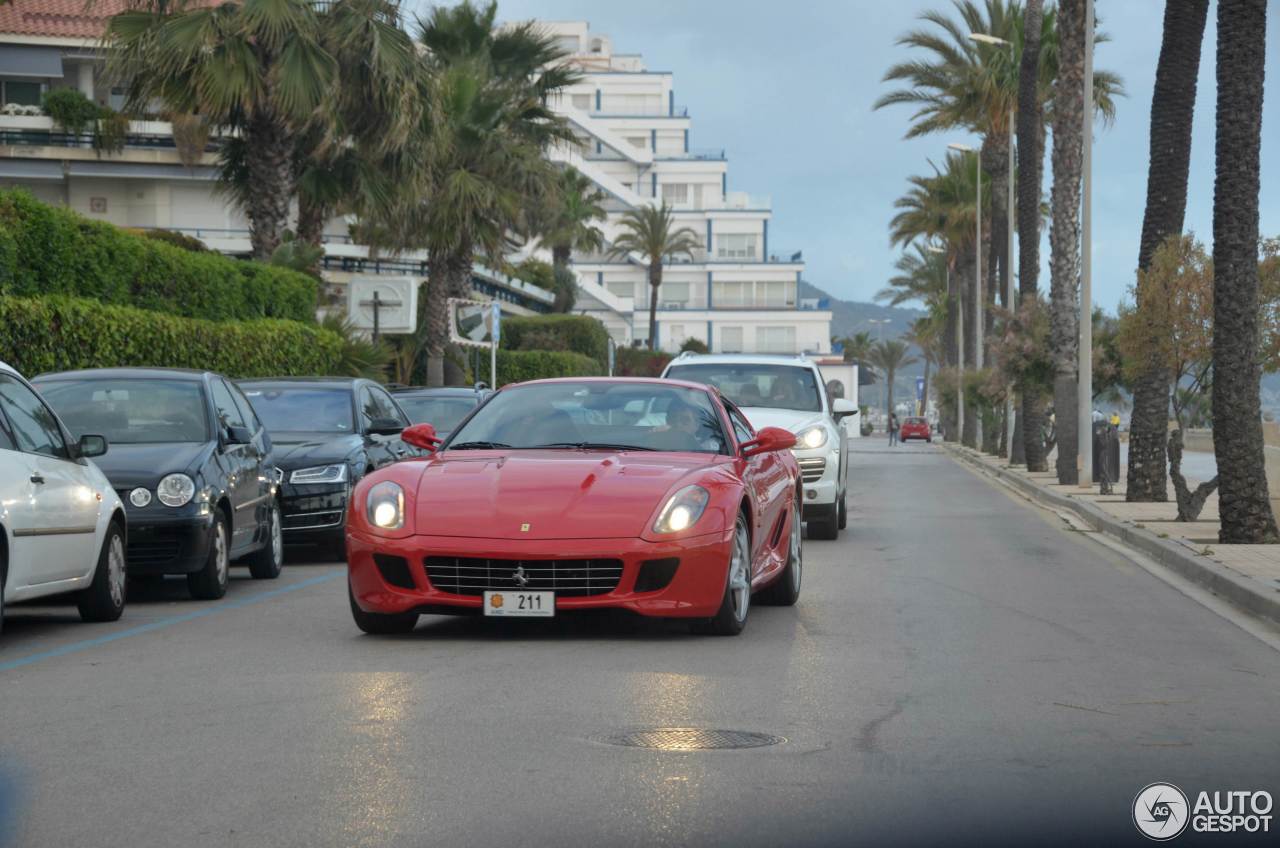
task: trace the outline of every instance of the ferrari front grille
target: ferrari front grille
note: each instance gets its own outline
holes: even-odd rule
[[[811,458],[798,458],[798,463],[802,473],[802,481],[808,483],[817,481],[822,477],[825,470],[826,460],[822,457],[813,457]]]
[[[622,575],[623,563],[617,559],[512,560],[432,556],[425,558],[424,565],[431,584],[437,590],[454,594],[478,596],[487,590],[528,591],[553,591],[562,596],[579,597],[606,594],[615,590]]]

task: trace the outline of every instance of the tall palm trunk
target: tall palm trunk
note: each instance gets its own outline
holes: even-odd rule
[[[889,415],[893,414],[893,393],[895,378],[895,369],[889,368],[885,368],[886,372],[885,376],[886,382],[886,414]]]
[[[1006,260],[1009,213],[1007,207],[1009,135],[996,132],[988,135],[984,142],[983,158],[990,181],[991,207],[987,269],[988,273],[986,295],[987,308],[984,327],[984,338],[987,342],[983,360],[989,365],[994,362],[993,347],[996,340],[995,313],[993,307],[998,303],[1006,307],[1006,281],[1010,272]],[[992,454],[1003,454],[1002,426],[984,428],[984,450]]]
[[[1182,233],[1185,213],[1193,118],[1202,42],[1207,18],[1208,0],[1167,0],[1164,18],[1162,44],[1157,67],[1151,108],[1148,188],[1138,260],[1139,279],[1137,306],[1142,309],[1144,296],[1140,273],[1149,269],[1154,252],[1169,236]],[[1128,501],[1167,501],[1167,444],[1171,374],[1152,361],[1135,381],[1130,434],[1126,497]]]
[[[297,240],[310,245],[321,246],[324,228],[329,219],[332,211],[327,204],[309,199],[301,192],[298,197],[298,211]]]
[[[981,245],[969,249],[966,253],[968,271],[963,275],[964,329],[964,354],[962,377],[975,371],[977,367],[978,342],[976,329],[984,311],[982,304],[978,302],[978,285],[974,265],[976,257],[975,250],[981,250]],[[978,449],[978,412],[972,392],[966,388],[965,397],[963,436],[962,443],[966,446]]]
[[[1216,173],[1214,199],[1214,312],[1212,409],[1215,453],[1219,477],[1220,542],[1241,544],[1280,543],[1280,535],[1269,501],[1259,392],[1258,325],[1259,276],[1258,261],[1261,120],[1263,95],[1267,0],[1219,0],[1217,51]]]
[[[649,322],[649,336],[648,347],[650,351],[655,351],[657,347],[657,322],[656,315],[660,288],[662,280],[663,268],[662,261],[658,259],[651,262],[648,272],[648,280],[650,287]]]
[[[922,416],[927,415],[930,383],[930,369],[932,361],[930,356],[925,355],[924,360],[923,389],[921,394],[920,407],[920,413]]]
[[[289,131],[275,113],[265,106],[249,117],[244,129],[244,136],[248,152],[246,163],[251,187],[246,212],[250,226],[250,239],[254,259],[267,262],[280,243],[288,222],[291,202],[297,192],[293,164],[293,140]]]
[[[1059,68],[1055,95],[1052,158],[1053,180],[1051,192],[1052,223],[1050,233],[1050,352],[1054,365],[1054,406],[1056,421],[1058,482],[1065,485],[1078,483],[1078,372],[1077,368],[1079,329],[1078,313],[1079,257],[1081,228],[1080,207],[1085,46],[1085,17],[1084,0],[1060,0],[1057,19],[1059,38]]]
[[[561,286],[561,275],[557,273],[556,278],[555,300],[552,306],[552,311],[556,313],[568,313],[572,307],[571,292]],[[572,251],[569,244],[557,244],[552,247],[553,267],[558,273],[559,269],[570,270]]]
[[[947,280],[947,295],[944,334],[944,348],[943,359],[944,367],[957,370],[961,359],[958,343],[959,305],[958,298],[961,282],[958,266],[949,269]],[[945,441],[955,441],[959,428],[958,422],[961,412],[957,406],[952,416],[943,422],[944,436]],[[952,261],[949,256],[947,262]]]
[[[427,329],[425,349],[427,354],[427,385],[431,387],[446,386],[446,354],[450,341],[450,316],[448,308],[448,298],[464,298],[470,296],[471,249],[467,248],[453,253],[446,253],[437,260],[431,261],[428,272],[426,317]]]
[[[1042,157],[1042,115],[1038,95],[1038,71],[1043,0],[1027,0],[1024,13],[1024,43],[1019,72],[1017,123],[1018,160],[1017,215],[1019,234],[1019,289],[1021,304],[1029,304],[1037,295],[1039,260],[1039,230]],[[1023,391],[1021,417],[1026,464],[1029,471],[1044,471],[1046,466],[1044,446],[1042,440],[1043,404],[1035,392]]]

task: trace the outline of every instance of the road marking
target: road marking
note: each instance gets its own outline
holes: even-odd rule
[[[47,659],[63,656],[126,638],[219,613],[240,608],[344,576],[344,572],[310,578],[301,582],[239,600],[220,603],[192,612],[170,617],[115,633],[74,643],[0,663],[0,673],[35,663]]]

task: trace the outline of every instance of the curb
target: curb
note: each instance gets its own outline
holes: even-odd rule
[[[1280,624],[1280,590],[1268,592],[1256,582],[1202,555],[1196,555],[1180,544],[1166,540],[1111,515],[1091,503],[1050,491],[1004,468],[992,465],[978,458],[969,450],[945,443],[944,448],[956,459],[1003,481],[1038,503],[1051,508],[1068,510],[1096,531],[1107,535],[1153,559],[1163,566],[1217,595],[1245,611],[1275,624]]]

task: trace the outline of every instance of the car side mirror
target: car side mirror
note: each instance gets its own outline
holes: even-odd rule
[[[407,444],[431,452],[435,452],[443,441],[437,437],[435,428],[430,423],[422,423],[405,428],[401,434],[401,439]]]
[[[371,435],[388,436],[393,436],[400,435],[405,428],[403,424],[395,418],[384,417],[372,418],[368,425],[367,430]]]
[[[240,426],[228,426],[226,429],[226,441],[230,444],[248,444],[252,442],[253,436],[252,431],[246,427]]]
[[[766,427],[758,431],[755,438],[742,444],[740,449],[743,457],[748,457],[769,452],[773,452],[793,448],[796,444],[796,438],[795,434],[785,429],[776,427]]]
[[[839,398],[832,401],[832,414],[838,420],[848,416],[854,416],[859,414],[859,410],[857,406],[853,401],[843,398]]]
[[[80,457],[85,458],[91,458],[101,456],[107,453],[108,447],[107,439],[103,436],[99,435],[83,435],[79,440],[77,444],[77,452]]]

